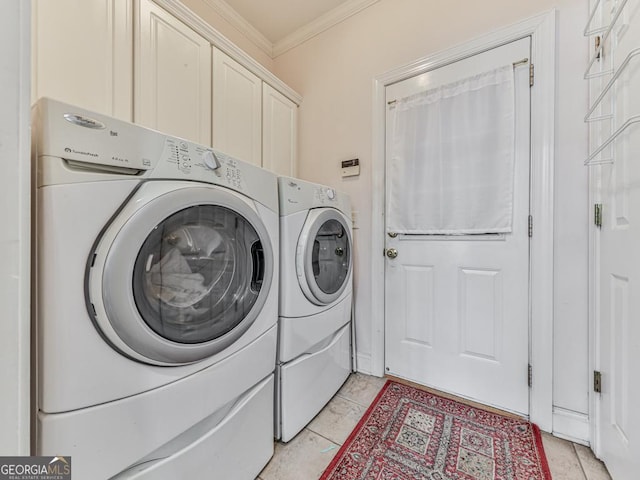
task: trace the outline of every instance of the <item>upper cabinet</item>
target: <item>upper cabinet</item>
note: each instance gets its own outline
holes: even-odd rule
[[[263,123],[263,130],[262,134],[263,142],[263,151],[262,166],[280,175],[291,176],[296,176],[297,128],[297,105],[269,85],[264,82],[263,87]]]
[[[32,101],[47,96],[87,109],[137,123],[219,149],[230,155],[286,176],[295,175],[297,107],[301,97],[177,0],[32,0]]]
[[[247,161],[259,166],[262,166],[262,80],[230,57],[216,48],[213,48],[213,126],[212,145],[226,153],[239,159]]]
[[[132,29],[132,0],[32,0],[32,102],[45,96],[128,121],[132,121]]]
[[[207,145],[211,145],[211,46],[208,40],[201,36],[161,8],[149,0],[140,0],[137,6],[134,58],[134,118],[135,122],[166,133]]]

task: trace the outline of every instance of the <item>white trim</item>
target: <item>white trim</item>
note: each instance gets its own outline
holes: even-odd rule
[[[246,37],[261,50],[271,58],[274,58],[273,51],[274,44],[250,23],[226,2],[223,0],[202,0],[230,24]]]
[[[283,82],[261,64],[254,59],[206,22],[178,0],[152,0],[159,6],[184,23],[206,39],[215,47],[221,50],[261,79],[268,84],[298,105],[302,103],[302,96]]]
[[[599,370],[601,362],[601,352],[599,344],[599,333],[601,328],[600,305],[600,252],[601,230],[589,221],[589,302],[589,326],[589,352],[588,371],[590,382],[593,381],[593,371]],[[596,457],[600,458],[602,451],[600,440],[600,422],[601,396],[589,388],[589,413],[591,421],[590,438],[591,447]],[[590,166],[589,173],[589,218],[593,218],[594,204],[602,202],[602,167],[598,165]]]
[[[279,40],[273,43],[224,0],[203,0],[205,3],[272,59],[301,44],[319,34],[378,2],[380,0],[348,0]]]
[[[588,168],[589,204],[589,240],[588,247],[589,251],[588,268],[588,325],[588,403],[590,422],[590,446],[596,457],[601,458],[603,451],[600,434],[601,430],[601,419],[602,399],[601,395],[593,391],[592,385],[593,379],[593,371],[600,370],[602,363],[602,351],[600,347],[601,317],[600,307],[601,303],[600,273],[601,261],[601,240],[602,230],[592,221],[595,209],[593,205],[603,203],[602,173],[604,166],[595,164]],[[588,141],[589,151],[602,144],[607,134],[607,128],[594,127],[594,123],[588,123]],[[588,81],[588,89],[590,102],[599,93],[598,82]],[[601,5],[599,15],[601,21],[604,8]],[[594,2],[589,0],[588,4],[590,11]],[[606,124],[613,128],[613,119]],[[601,69],[608,68],[601,65]],[[597,11],[597,5],[593,12]]]
[[[0,158],[4,165],[4,171],[0,183],[9,195],[0,214],[3,225],[3,232],[0,236],[2,247],[0,254],[0,284],[2,288],[0,299],[4,312],[0,338],[0,357],[3,367],[0,376],[2,387],[0,395],[1,413],[0,450],[3,455],[24,456],[30,454],[30,382],[30,327],[31,203],[30,120],[31,72],[31,2],[12,0],[3,4],[3,17],[0,36],[3,52],[13,52],[3,55],[0,79],[0,101],[3,107],[0,117]]]
[[[590,426],[588,415],[557,407],[553,407],[553,435],[582,445],[589,446]]]
[[[384,375],[384,255],[384,214],[385,86],[527,36],[532,36],[532,62],[535,66],[535,84],[531,91],[531,213],[534,219],[534,233],[531,242],[531,305],[530,360],[533,367],[533,385],[530,392],[530,418],[544,431],[552,431],[553,341],[553,194],[555,114],[556,10],[554,9],[505,28],[496,30],[472,41],[421,59],[378,76],[374,79],[373,98],[372,188],[373,194],[372,219],[372,252],[380,252],[372,255],[372,339],[371,370],[374,375]]]
[[[347,0],[347,1],[317,18],[311,22],[296,30],[282,39],[273,44],[272,53],[272,58],[276,57],[314,37],[374,4],[380,0]]]
[[[371,362],[371,355],[367,354],[363,354],[358,352],[356,356],[357,358],[357,372],[360,373],[370,375],[377,375],[374,373],[372,373]]]

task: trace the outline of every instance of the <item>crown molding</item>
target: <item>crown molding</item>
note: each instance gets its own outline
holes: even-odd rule
[[[380,0],[349,0],[319,17],[313,21],[295,31],[277,42],[273,43],[261,33],[224,0],[202,0],[211,8],[247,38],[262,51],[266,53],[270,58],[274,58],[299,45],[311,38],[340,23],[355,14],[378,2]]]
[[[208,40],[214,46],[233,58],[236,61],[298,105],[302,103],[302,96],[287,85],[270,71],[252,57],[237,46],[208,23],[189,9],[179,0],[152,0],[158,5],[166,10],[171,14]]]
[[[261,50],[267,54],[270,58],[274,58],[273,51],[273,43],[268,39],[234,9],[224,0],[202,0],[230,24],[246,37]]]
[[[272,59],[299,45],[313,37],[338,24],[355,14],[378,2],[380,0],[348,0],[343,4],[331,10],[304,26],[298,29],[289,35],[278,41],[273,44],[272,53]]]

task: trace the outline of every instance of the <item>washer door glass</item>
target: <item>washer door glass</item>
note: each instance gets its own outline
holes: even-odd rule
[[[299,239],[296,255],[296,267],[300,286],[305,296],[313,303],[319,305],[329,305],[337,300],[350,282],[352,269],[351,250],[352,246],[351,235],[344,216],[336,210],[331,208],[311,209],[303,227]]]
[[[323,223],[319,229],[314,239],[311,254],[311,262],[312,270],[315,281],[320,290],[326,294],[331,295],[341,290],[348,276],[350,263],[349,238],[345,228],[337,219],[332,219]]]
[[[142,319],[158,335],[174,342],[190,344],[208,342],[224,335],[241,323],[256,302],[264,279],[264,252],[258,234],[249,222],[233,210],[217,205],[197,205],[178,211],[156,226],[143,244],[135,262],[133,276],[133,294],[136,305]]]

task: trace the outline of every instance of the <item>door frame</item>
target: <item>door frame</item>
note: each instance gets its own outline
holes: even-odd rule
[[[3,208],[0,218],[4,227],[0,237],[3,248],[0,254],[0,283],[2,290],[0,297],[4,319],[0,339],[0,359],[4,367],[0,373],[0,381],[3,387],[0,393],[0,424],[4,427],[0,433],[0,451],[2,455],[25,456],[30,455],[31,429],[31,383],[30,379],[31,355],[31,165],[30,157],[31,142],[30,118],[31,56],[31,2],[22,0],[11,0],[4,3],[4,15],[0,23],[3,27],[0,31],[3,73],[0,77],[0,99],[4,107],[0,113],[0,156],[4,169],[0,182],[6,193],[7,205],[12,204],[11,208]]]
[[[600,304],[600,258],[601,230],[593,222],[589,222],[589,272],[588,327],[589,347],[588,371],[591,379],[594,371],[600,368],[602,351],[599,347],[600,338],[599,334],[601,325]],[[590,447],[599,459],[601,455],[600,428],[600,416],[601,400],[600,395],[592,393],[591,388],[589,392],[588,411],[590,421],[589,429]],[[594,204],[603,203],[602,188],[602,176],[601,167],[592,165],[589,169],[589,218],[594,218]]]
[[[375,77],[373,82],[372,209],[372,252],[384,252],[385,204],[385,115],[386,109],[385,92],[386,86],[531,35],[531,61],[535,66],[535,83],[531,90],[531,143],[530,210],[534,223],[533,235],[530,241],[530,330],[529,334],[530,360],[533,369],[529,416],[543,431],[552,431],[553,344],[553,235],[555,103],[556,49],[556,9],[548,11],[443,51],[428,56]],[[385,267],[384,256],[376,254],[372,256],[372,335],[371,370],[374,375],[384,376],[384,283]]]

